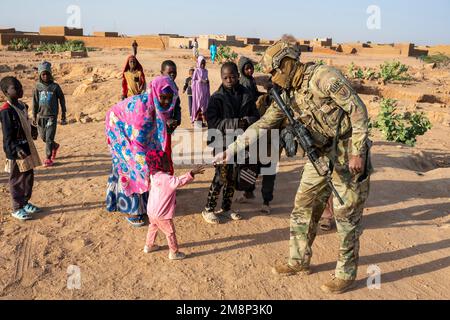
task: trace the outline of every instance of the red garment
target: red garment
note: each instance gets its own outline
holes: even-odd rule
[[[146,82],[144,71],[143,67],[134,55],[130,55],[127,59],[122,74],[122,79],[123,77],[122,84],[122,94],[124,97],[128,97],[128,84],[126,80],[125,73],[126,72],[130,71],[130,67],[129,62],[132,57],[134,57],[136,61],[136,70],[141,71],[141,76],[139,82],[140,86],[143,86]]]

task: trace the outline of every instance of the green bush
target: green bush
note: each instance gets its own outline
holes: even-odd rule
[[[72,51],[83,51],[87,50],[84,44],[84,42],[77,40],[73,41],[66,41],[66,42],[62,44],[52,43],[40,43],[36,50],[39,52],[59,53],[63,52]]]
[[[423,135],[432,128],[431,123],[424,113],[409,113],[409,112],[402,114],[396,113],[397,105],[397,101],[392,99],[383,99],[380,104],[381,110],[376,120],[372,125],[372,127],[377,128],[383,133],[384,138],[388,141],[392,141],[402,143],[414,147],[417,141],[415,137]]]
[[[30,40],[26,38],[20,39],[15,38],[9,42],[9,48],[10,50],[19,51],[29,50],[32,49],[32,44]]]
[[[378,78],[376,71],[370,68],[366,69],[365,70],[359,67],[356,67],[354,63],[352,62],[349,67],[348,69],[348,73],[349,77],[354,79],[369,80],[374,80]]]
[[[255,72],[259,73],[263,73],[263,69],[261,64],[260,63],[256,63],[258,64],[255,64]]]
[[[232,50],[229,46],[224,46],[220,45],[218,48],[217,57],[218,62],[221,64],[222,64],[229,61],[236,62],[237,58],[238,58],[238,54]]]
[[[383,65],[380,66],[380,71],[379,76],[385,83],[393,81],[406,81],[411,80],[411,76],[408,73],[409,68],[406,65],[402,64],[398,61],[394,61],[390,62],[386,61]]]
[[[444,67],[450,65],[450,56],[446,55],[442,53],[437,53],[439,54],[436,54],[428,56],[423,56],[419,58],[426,63],[434,63],[439,67]]]

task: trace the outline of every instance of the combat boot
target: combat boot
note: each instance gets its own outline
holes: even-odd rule
[[[304,266],[291,266],[291,265],[287,263],[282,263],[284,264],[277,264],[274,268],[273,266],[272,272],[277,275],[288,276],[297,275],[295,274],[307,275],[311,274],[311,270],[309,266],[308,267]]]
[[[356,283],[355,280],[346,280],[335,278],[321,286],[321,290],[326,293],[333,294],[341,294],[345,292],[354,287]]]

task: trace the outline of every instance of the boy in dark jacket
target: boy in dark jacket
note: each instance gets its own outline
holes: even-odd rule
[[[46,144],[46,159],[44,163],[45,167],[53,167],[60,145],[53,140],[55,140],[59,110],[59,104],[61,108],[61,125],[66,125],[66,108],[65,97],[61,88],[53,79],[51,68],[51,64],[48,62],[43,62],[38,66],[39,80],[34,91],[33,98],[33,120],[37,125],[41,138]]]
[[[255,68],[253,62],[248,58],[244,56],[240,58],[239,63],[239,67],[240,77],[239,81],[241,85],[248,89],[255,103],[262,94],[258,90],[256,82],[253,76]]]
[[[6,157],[6,162],[5,171],[9,173],[9,184],[13,210],[12,216],[17,219],[22,220],[28,220],[32,219],[32,214],[37,213],[41,210],[30,203],[34,180],[34,167],[39,166],[41,163],[32,139],[37,139],[37,134],[32,134],[31,128],[27,113],[29,107],[20,101],[23,96],[23,89],[21,84],[15,77],[5,77],[0,82],[1,90],[7,98],[7,102],[0,107],[0,119],[3,136],[3,147]]]
[[[226,142],[227,130],[236,130],[240,129],[245,130],[260,118],[251,94],[246,88],[239,84],[239,74],[237,65],[229,61],[223,65],[221,70],[222,84],[218,90],[211,97],[208,106],[207,112],[208,130],[219,130],[222,134]],[[223,195],[222,210],[217,214],[235,220],[243,219],[240,214],[231,210],[233,196],[235,191],[234,183],[234,166],[229,164],[216,166],[216,172],[210,188],[206,207],[202,215],[206,222],[213,224],[221,223],[214,211],[217,205],[217,200],[220,192],[223,186]],[[209,137],[209,145],[213,142]],[[225,149],[228,146],[224,145]]]
[[[262,117],[270,104],[262,100],[268,100],[262,96],[268,96],[258,91],[256,82],[253,76],[254,72],[254,64],[248,57],[241,57],[239,61],[240,83],[249,90],[257,105],[257,108],[261,117]],[[261,191],[264,203],[261,208],[261,212],[267,214],[271,213],[270,203],[273,199],[274,189],[276,177],[276,174],[272,175],[263,175],[262,182],[262,187]],[[243,192],[238,196],[237,201],[239,203],[244,203],[255,198],[254,192],[256,187],[250,189]],[[268,154],[271,154],[270,134],[269,133],[268,147]],[[270,167],[271,163],[264,166],[260,164],[260,168]]]

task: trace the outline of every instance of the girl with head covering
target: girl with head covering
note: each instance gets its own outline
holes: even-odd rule
[[[146,81],[143,68],[142,66],[134,55],[130,55],[127,59],[126,63],[124,67],[122,78],[123,78],[122,83],[122,100],[143,93],[145,90],[146,85]]]
[[[112,173],[108,181],[107,198],[107,210],[111,212],[118,211],[130,215],[128,221],[135,226],[140,226],[144,225],[143,218],[146,212],[146,207],[150,185],[149,175],[150,171],[146,158],[148,153],[155,150],[170,154],[171,147],[167,129],[166,122],[172,115],[178,96],[178,92],[174,83],[170,77],[160,75],[151,82],[146,92],[140,95],[134,96],[123,101],[111,108],[106,117],[106,132],[108,144],[112,155],[113,164]],[[173,166],[171,162],[169,171],[173,173]]]
[[[194,72],[192,79],[192,110],[191,119],[192,123],[199,121],[206,122],[206,117],[205,117],[209,101],[210,95],[210,86],[208,72],[206,68],[206,59],[202,56],[198,56],[197,67]]]

